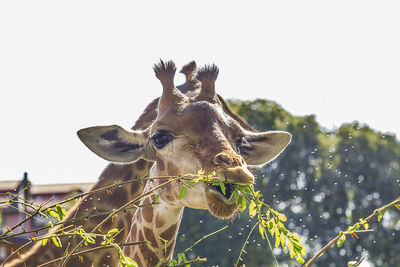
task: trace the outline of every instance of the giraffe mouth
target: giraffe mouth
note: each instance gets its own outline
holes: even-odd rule
[[[222,218],[228,218],[233,216],[238,207],[238,203],[236,203],[234,195],[234,191],[235,189],[233,184],[225,184],[225,194],[223,193],[223,189],[219,186],[214,185],[210,184],[206,184],[206,193],[209,210],[211,214],[217,217]]]
[[[224,193],[221,187],[222,186],[216,186],[209,184],[210,189],[216,191],[222,195],[222,196],[228,200],[230,199],[234,191],[234,186],[231,184],[224,184],[225,186],[225,195]]]

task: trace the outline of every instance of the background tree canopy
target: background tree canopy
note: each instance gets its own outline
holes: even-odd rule
[[[393,135],[383,134],[357,122],[343,124],[340,128],[330,131],[319,126],[314,115],[299,117],[294,116],[272,101],[259,99],[252,101],[229,101],[233,109],[259,130],[285,130],[293,134],[292,142],[278,158],[264,167],[253,171],[257,176],[257,189],[263,193],[264,202],[288,216],[287,228],[300,234],[302,243],[306,245],[307,259],[341,231],[370,214],[377,208],[393,200],[400,195],[400,144]],[[186,209],[178,238],[176,252],[181,252],[204,235],[212,232],[228,224],[229,228],[213,236],[194,247],[189,256],[206,256],[208,260],[207,266],[233,266],[251,228],[256,221],[250,219],[246,212],[237,217],[233,222],[216,219],[205,211]],[[347,262],[368,253],[368,261],[378,266],[398,266],[400,262],[400,212],[391,209],[383,216],[383,222],[372,221],[369,226],[376,230],[371,233],[360,233],[358,239],[348,237],[343,246],[339,248],[335,246],[329,249],[317,262],[314,266],[346,266]],[[261,239],[256,230],[247,243],[246,252],[242,257],[247,266],[274,266],[273,260],[266,241]],[[275,247],[274,252],[281,266],[292,266],[298,263]]]

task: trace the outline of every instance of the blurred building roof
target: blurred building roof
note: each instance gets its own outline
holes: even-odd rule
[[[7,181],[0,181],[0,192],[12,191],[17,189],[18,186],[21,182],[21,180],[11,180]]]
[[[93,183],[75,183],[53,184],[46,184],[32,185],[29,181],[27,173],[24,173],[23,179],[19,180],[0,181],[0,207],[3,211],[8,212],[18,212],[18,210],[9,206],[9,196],[6,192],[12,192],[11,196],[18,194],[22,197],[27,196],[32,200],[38,203],[48,200],[46,198],[55,197],[51,202],[57,202],[60,198],[64,199],[66,195],[75,191],[84,192],[88,191],[92,187]],[[26,188],[28,193],[19,193]]]
[[[92,187],[93,183],[71,183],[69,184],[49,184],[35,185],[31,185],[30,191],[31,195],[48,194],[52,194],[69,193],[75,191],[80,191],[84,192],[89,190]]]
[[[30,192],[32,195],[41,194],[64,193],[67,193],[78,190],[83,192],[89,190],[94,183],[67,183],[63,184],[50,184],[30,185]],[[21,182],[21,180],[11,180],[7,181],[0,181],[0,192],[15,191]]]

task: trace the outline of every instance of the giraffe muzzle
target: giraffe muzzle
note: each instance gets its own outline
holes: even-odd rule
[[[217,172],[218,177],[223,178],[225,183],[242,185],[246,185],[253,184],[255,180],[254,175],[245,167],[237,166],[239,167],[233,167],[224,169]]]

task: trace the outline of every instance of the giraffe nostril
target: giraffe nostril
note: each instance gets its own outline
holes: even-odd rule
[[[233,163],[233,159],[229,156],[228,155],[223,153],[219,153],[219,154],[215,156],[214,161],[217,165],[222,165],[231,166]]]

